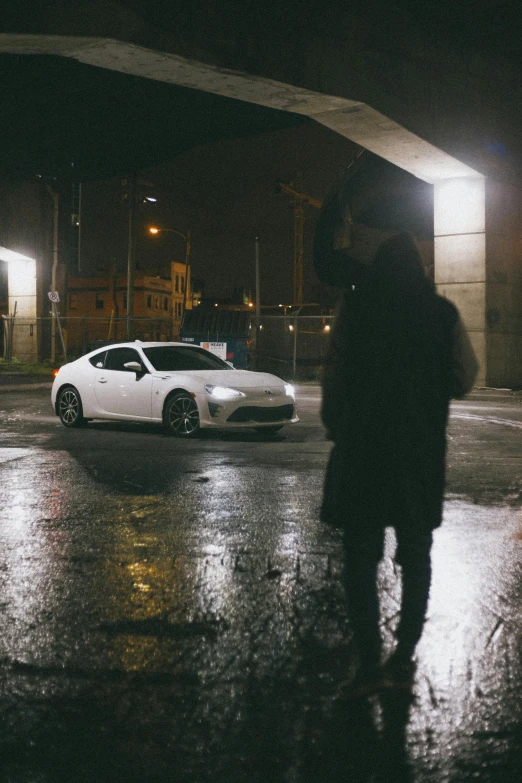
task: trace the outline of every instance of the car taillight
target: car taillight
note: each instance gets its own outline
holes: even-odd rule
[[[59,369],[55,369],[53,372],[53,376],[55,379],[58,374],[59,370]]]

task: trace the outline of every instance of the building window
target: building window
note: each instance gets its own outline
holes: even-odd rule
[[[69,308],[72,309],[77,309],[77,294],[75,293],[70,293],[69,296]]]
[[[168,311],[169,307],[168,306],[168,298],[166,297],[164,297],[163,302],[163,309],[164,311]]]
[[[147,295],[146,304],[147,308],[150,309],[152,308],[152,297],[151,295]]]
[[[127,293],[124,293],[123,296],[123,309],[126,310],[127,308]]]
[[[184,276],[181,276],[181,293],[184,293],[185,289],[185,280]]]
[[[181,302],[177,302],[177,313],[178,317],[181,317],[182,311],[182,307]]]
[[[159,297],[155,297],[154,300],[154,305],[155,309],[159,309],[160,307],[160,302]]]
[[[175,292],[179,292],[179,275],[176,275],[175,278]]]
[[[104,309],[104,300],[101,294],[97,293],[96,294],[96,302],[95,306],[97,310],[101,310]]]

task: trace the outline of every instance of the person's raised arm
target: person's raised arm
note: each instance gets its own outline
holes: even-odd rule
[[[321,209],[316,225],[314,238],[313,257],[315,270],[319,280],[328,285],[341,288],[347,288],[360,283],[367,279],[369,271],[365,265],[350,255],[349,247],[343,247],[349,237],[351,222],[348,206],[343,196],[342,180],[340,180],[328,196]]]

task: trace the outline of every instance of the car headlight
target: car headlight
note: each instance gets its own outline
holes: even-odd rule
[[[246,395],[240,391],[228,387],[218,386],[207,384],[205,387],[205,391],[213,398],[219,400],[228,400],[235,399]]]
[[[295,389],[293,385],[289,384],[285,384],[284,387],[285,395],[292,397],[295,401]]]

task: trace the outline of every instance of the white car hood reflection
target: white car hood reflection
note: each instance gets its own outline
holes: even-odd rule
[[[164,379],[168,377],[174,379],[180,375],[192,377],[217,385],[231,387],[240,389],[257,388],[261,388],[267,386],[281,387],[284,383],[280,378],[268,373],[257,373],[246,370],[193,370],[189,371],[176,371],[154,372],[155,377],[160,377]]]

